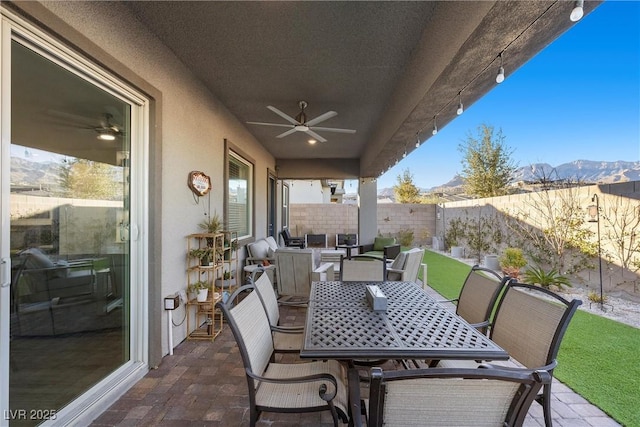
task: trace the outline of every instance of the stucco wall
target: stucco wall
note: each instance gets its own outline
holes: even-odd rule
[[[592,198],[594,194],[598,196],[600,209],[601,249],[603,256],[603,287],[605,291],[622,296],[640,297],[640,276],[632,271],[621,269],[619,261],[606,259],[606,253],[615,253],[617,250],[613,242],[613,235],[620,234],[618,226],[625,210],[628,221],[634,222],[640,213],[640,181],[613,184],[585,186],[573,189],[575,199],[583,212],[585,221],[583,227],[592,233],[592,242],[597,243],[597,222],[588,222],[587,206],[594,205]],[[512,217],[514,213],[524,213],[528,215],[526,223],[539,227],[548,223],[543,217],[545,209],[539,210],[532,205],[545,201],[539,193],[523,194],[445,203],[436,207],[436,235],[444,243],[444,237],[453,219],[458,218],[475,227],[478,217],[482,218],[481,225],[486,221],[501,222],[505,214]],[[593,261],[595,269],[588,269],[570,276],[572,283],[594,289],[599,287],[598,261],[596,257]],[[562,206],[563,200],[562,190],[549,191],[549,203],[557,207]],[[500,254],[509,241],[493,244],[487,253]],[[459,244],[465,248],[468,257],[478,256],[469,247],[468,242],[464,239]],[[613,217],[619,216],[618,225],[614,225]],[[619,213],[614,212],[617,204]],[[612,218],[609,222],[605,216]],[[636,254],[637,260],[640,255]],[[502,230],[508,233],[507,229]]]

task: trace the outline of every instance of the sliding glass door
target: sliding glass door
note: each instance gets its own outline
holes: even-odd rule
[[[9,172],[2,174],[2,216],[3,266],[8,282],[0,294],[1,309],[2,383],[8,378],[0,403],[3,410],[1,425],[29,426],[49,421],[54,426],[74,402],[133,363],[143,363],[146,358],[140,349],[145,347],[140,311],[145,304],[131,304],[144,298],[145,282],[138,269],[143,269],[137,223],[131,219],[143,217],[140,203],[132,203],[132,193],[146,194],[140,189],[142,172],[134,168],[136,156],[145,155],[140,147],[141,107],[87,72],[27,38],[6,30],[6,25],[3,32],[3,71],[9,69],[10,75],[3,74],[3,87],[10,81],[10,100],[3,95],[3,124],[10,124],[3,127],[2,169]]]

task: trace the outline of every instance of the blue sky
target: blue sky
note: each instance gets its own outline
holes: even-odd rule
[[[378,189],[394,186],[405,169],[410,169],[417,187],[428,188],[445,183],[461,170],[462,155],[458,148],[470,132],[475,135],[478,126],[485,123],[501,129],[506,138],[505,144],[513,150],[512,158],[521,166],[537,163],[548,163],[553,166],[575,160],[640,161],[640,1],[606,1],[545,49],[516,71],[506,69],[506,79],[473,105],[465,106],[465,111],[419,147],[378,179]],[[425,139],[432,124],[428,124],[422,135]]]

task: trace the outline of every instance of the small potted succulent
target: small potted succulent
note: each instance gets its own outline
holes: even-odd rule
[[[356,239],[355,234],[347,233],[344,237],[344,244],[348,246],[352,246],[356,244]]]

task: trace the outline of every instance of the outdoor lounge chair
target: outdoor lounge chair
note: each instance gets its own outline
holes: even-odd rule
[[[284,229],[281,231],[281,235],[283,239],[284,243],[286,247],[297,247],[302,249],[305,248],[305,238],[301,237],[292,237],[290,233],[289,229]]]
[[[312,249],[281,248],[277,250],[275,254],[277,277],[278,294],[281,296],[299,296],[308,299],[311,288],[312,281],[318,281],[333,280],[334,276],[333,263],[325,263],[315,267],[314,257]]]
[[[492,362],[491,366],[518,369],[523,366],[528,369],[545,370],[552,376],[557,363],[557,355],[562,339],[571,319],[582,301],[574,299],[570,302],[553,292],[538,286],[519,283],[512,280],[507,285],[504,293],[498,304],[489,337],[510,354],[511,360],[503,362]],[[551,408],[551,382],[544,385],[542,393],[535,398],[542,405],[546,427],[552,427]],[[442,360],[438,366],[443,367],[469,367],[475,362],[455,360]]]
[[[246,245],[247,253],[245,260],[245,265],[253,265],[251,264],[264,265],[273,264],[275,261],[275,251],[279,248],[275,240],[272,236],[268,236],[268,237],[260,239]]]
[[[394,281],[404,281],[417,282],[419,270],[424,256],[424,249],[414,248],[405,252],[401,252],[389,266],[387,269],[387,280]]]
[[[458,427],[499,426],[521,426],[530,406],[541,386],[550,384],[551,376],[545,371],[486,369],[431,369],[392,371],[384,371],[379,368],[372,368],[368,402],[360,400],[358,374],[352,368],[349,372],[350,390],[350,403],[354,427],[367,426],[371,427],[392,426],[396,427],[411,426],[454,426]],[[366,414],[360,413],[362,408]]]
[[[379,258],[374,256],[360,255],[356,255],[351,257],[341,257],[340,268],[340,281],[367,281],[380,282],[386,280],[386,258]]]
[[[305,412],[330,411],[334,426],[338,426],[338,418],[346,423],[348,419],[348,409],[346,369],[340,362],[333,360],[286,364],[272,362],[274,349],[269,320],[264,310],[258,294],[251,285],[246,285],[235,291],[225,303],[219,301],[216,305],[222,312],[236,340],[245,370],[248,386],[250,414],[250,426],[255,426],[262,412],[282,412],[286,413]],[[244,298],[240,298],[240,293],[249,292]]]
[[[301,350],[304,331],[304,326],[291,326],[287,327],[279,325],[280,315],[280,304],[293,305],[293,303],[285,302],[279,303],[273,286],[267,274],[261,274],[261,271],[255,271],[251,277],[251,282],[255,288],[260,298],[268,318],[272,332],[274,348],[275,352],[297,353]]]

